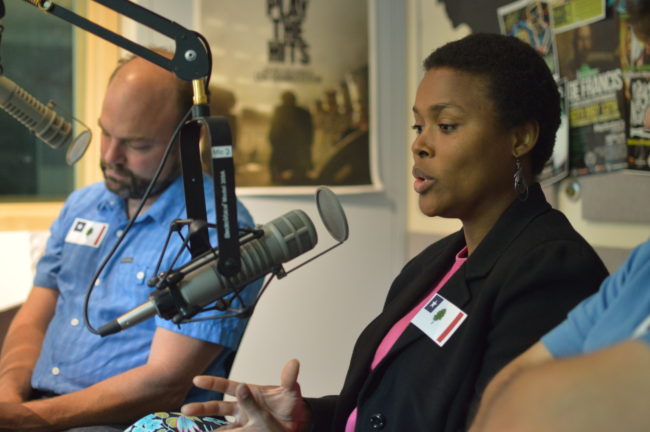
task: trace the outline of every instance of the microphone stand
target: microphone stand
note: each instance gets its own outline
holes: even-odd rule
[[[232,137],[226,119],[222,117],[210,117],[205,86],[211,73],[211,54],[209,44],[203,36],[128,0],[93,0],[174,40],[176,48],[172,60],[103,27],[49,0],[24,0],[48,13],[56,16],[107,41],[149,61],[175,74],[178,78],[192,82],[193,90],[192,118],[183,125],[180,134],[181,160],[187,218],[207,223],[207,217],[201,167],[199,142],[201,127],[205,128],[211,145],[213,172],[215,206],[218,216],[216,221],[221,259],[218,264],[218,271],[225,276],[231,276],[239,272],[241,267],[238,232],[232,142]],[[211,249],[206,224],[204,230],[191,238],[189,248],[193,258]]]

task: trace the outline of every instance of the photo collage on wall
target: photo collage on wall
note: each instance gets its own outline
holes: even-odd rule
[[[542,1],[520,0],[499,8],[498,15],[501,32],[518,37],[537,49],[544,58],[555,76],[563,96],[563,123],[558,132],[555,152],[542,174],[540,181],[547,184],[555,182],[568,175],[578,176],[627,169],[650,172],[650,134],[642,127],[645,113],[650,104],[650,45],[642,43],[632,32],[623,0],[570,0]]]
[[[370,109],[368,65],[367,1],[325,0],[222,0],[217,2],[205,0],[201,3],[200,28],[210,43],[213,56],[213,72],[210,86],[212,114],[228,117],[234,139],[234,160],[238,194],[309,194],[319,185],[333,186],[337,193],[366,191],[379,188],[374,162],[369,117]],[[205,160],[210,158],[209,149],[204,148]]]

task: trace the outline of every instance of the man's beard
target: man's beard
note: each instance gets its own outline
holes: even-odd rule
[[[128,181],[122,181],[111,177],[108,182],[106,172],[108,165],[105,161],[100,161],[100,166],[105,179],[105,185],[111,192],[124,199],[142,199],[151,181],[152,180],[137,176],[130,170],[119,165],[111,166],[111,169],[122,176],[128,177]],[[173,170],[164,178],[160,178],[152,188],[148,197],[154,197],[162,193],[176,178],[180,173],[180,166]]]

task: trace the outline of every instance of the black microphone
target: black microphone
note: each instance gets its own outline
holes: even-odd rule
[[[282,264],[312,249],[317,244],[317,234],[311,219],[301,210],[293,210],[260,227],[263,232],[263,236],[241,245],[241,270],[233,276],[227,278],[218,271],[218,258],[209,251],[191,261],[163,280],[171,286],[152,292],[148,301],[101,327],[98,331],[101,336],[107,336],[135,325],[156,315],[169,319],[175,317],[186,308],[196,309],[209,304],[268,274]]]
[[[67,146],[66,159],[67,163],[71,165],[78,161],[83,155],[90,142],[92,135],[89,129],[86,129],[73,139],[72,125],[51,108],[44,105],[6,76],[0,76],[0,106],[12,116],[23,124],[46,144],[55,149]]]

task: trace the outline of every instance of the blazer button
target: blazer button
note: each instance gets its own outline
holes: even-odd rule
[[[386,421],[386,419],[384,415],[380,413],[378,413],[370,416],[370,424],[372,428],[372,429],[379,430],[384,428]]]

